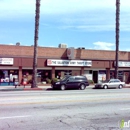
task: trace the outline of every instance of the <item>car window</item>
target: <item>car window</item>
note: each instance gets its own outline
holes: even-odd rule
[[[108,82],[111,83],[113,83],[113,81]]]
[[[75,77],[75,80],[87,80],[87,78],[85,77]]]
[[[73,76],[69,78],[69,81],[74,81],[75,79],[75,77]]]
[[[112,79],[112,81],[111,79],[109,83],[114,83],[115,80]]]
[[[117,79],[116,78],[114,82],[121,82]]]
[[[75,80],[84,80],[80,77],[75,77]]]
[[[61,81],[66,81],[68,78],[68,76],[66,76],[62,78]]]

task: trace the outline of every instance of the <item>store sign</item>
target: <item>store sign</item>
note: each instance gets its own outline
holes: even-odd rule
[[[118,67],[130,67],[130,62],[120,61],[118,63]],[[116,63],[115,61],[115,65],[116,67]]]
[[[0,58],[0,64],[3,65],[13,65],[13,58]]]
[[[92,66],[92,61],[84,60],[61,60],[51,59],[47,59],[47,65],[50,66]]]

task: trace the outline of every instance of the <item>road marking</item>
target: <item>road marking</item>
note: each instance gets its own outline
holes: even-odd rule
[[[19,102],[5,103],[0,103],[1,107],[3,105],[7,106],[5,105],[18,105],[33,104],[43,104],[48,103],[46,104],[50,103],[48,104],[53,103],[68,103],[77,102],[75,103],[84,102],[100,102],[115,101],[121,101],[126,100],[124,101],[129,101],[130,98],[112,98],[106,99],[100,98],[102,99],[82,99],[78,100],[80,99],[74,100],[76,99],[64,100],[59,100],[47,101],[43,101],[39,102],[41,101],[37,101],[31,102],[32,101],[26,102]]]
[[[0,120],[7,119],[17,118],[21,118],[30,117],[32,115],[26,115],[22,116],[17,116],[5,117],[0,117]]]
[[[4,97],[0,98],[0,101],[15,100],[20,100],[25,99],[26,96],[26,100],[29,99],[43,99],[47,98],[51,99],[52,97],[52,99],[57,98],[65,98],[63,97],[68,98],[72,97],[71,98],[77,97],[81,97],[81,98],[85,97],[89,97],[93,98],[98,97],[108,97],[108,95],[116,97],[119,96],[119,97],[124,96],[128,96],[126,95],[130,96],[130,94],[128,93],[122,94],[122,95],[117,93],[113,93],[113,94],[108,93],[107,95],[105,94],[93,94],[95,95],[91,94],[84,94],[70,95],[62,95],[64,94],[60,95],[37,95],[39,96],[35,95],[28,95],[24,96],[26,95],[22,96],[24,95],[17,97],[19,96],[8,97]]]
[[[130,110],[130,108],[122,108],[119,110]]]

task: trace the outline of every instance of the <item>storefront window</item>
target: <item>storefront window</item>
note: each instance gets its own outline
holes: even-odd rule
[[[106,70],[99,70],[98,75],[98,82],[100,82],[101,80],[101,82],[106,80]]]
[[[37,70],[37,82],[39,83],[45,81],[47,80],[45,79],[51,79],[51,70]],[[26,76],[28,80],[28,82],[32,80],[32,75],[33,71],[31,70],[23,70],[22,72],[23,76]]]
[[[42,83],[44,81],[46,81],[46,79],[51,79],[51,70],[38,70],[37,77],[41,78]]]
[[[32,75],[32,70],[23,70],[22,73],[23,77],[25,75]]]
[[[0,70],[0,80],[1,84],[3,82],[13,82],[13,79],[16,78],[18,79],[18,70]]]
[[[55,70],[55,77],[59,79],[63,78],[65,75],[72,75],[72,70]]]
[[[118,71],[118,80],[119,78],[122,82],[123,80],[124,71]],[[110,73],[110,78],[115,78],[115,70],[111,70]]]

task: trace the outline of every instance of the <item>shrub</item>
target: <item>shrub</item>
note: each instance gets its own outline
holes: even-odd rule
[[[51,83],[51,79],[47,78],[46,81],[49,85]]]
[[[51,82],[56,82],[60,79],[55,78],[52,78]]]
[[[94,84],[94,81],[92,80],[88,80],[89,84]]]

